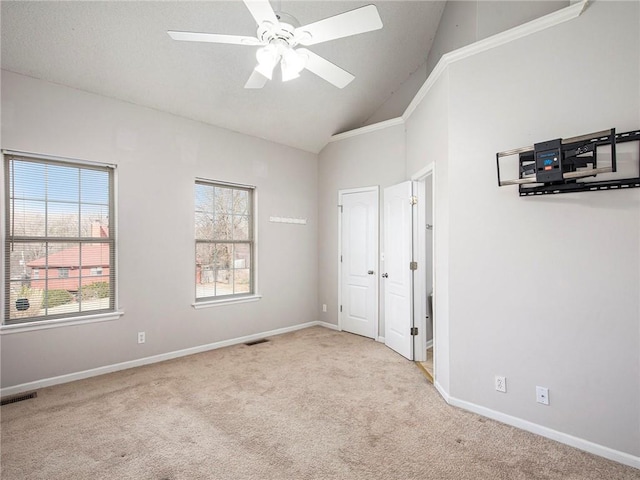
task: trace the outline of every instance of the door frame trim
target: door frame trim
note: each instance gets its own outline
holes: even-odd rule
[[[434,211],[435,195],[435,172],[436,168],[434,163],[431,163],[412,176],[411,180],[418,183],[417,194],[418,206],[417,213],[414,217],[414,231],[413,254],[418,263],[418,271],[426,266],[426,247],[425,230],[418,225],[424,224],[426,210],[420,206],[430,206],[432,215],[433,223],[435,223]],[[418,334],[414,340],[414,361],[426,361],[427,338],[426,333],[427,321],[426,323],[427,306],[426,275],[414,275],[414,315],[413,322],[418,328]],[[435,313],[436,293],[435,270],[435,234],[433,237],[431,257],[432,261],[431,276],[433,288],[433,309]],[[425,198],[425,183],[428,177],[431,177],[431,199]],[[435,353],[436,335],[436,325],[432,318],[433,331],[432,342]],[[434,354],[434,381],[437,373],[436,360]]]
[[[378,341],[380,333],[379,317],[380,307],[379,291],[380,289],[380,281],[379,274],[381,265],[379,251],[380,253],[380,189],[378,185],[372,186],[338,190],[338,202],[337,206],[340,210],[342,203],[342,196],[348,194],[370,192],[375,192],[377,205],[375,250],[376,264],[375,301],[375,319],[374,317],[375,326],[374,339]],[[342,215],[338,211],[338,254],[336,259],[338,266],[338,303],[336,307],[338,318],[338,330],[342,332],[342,313],[339,308],[342,304],[342,263],[339,258],[342,254]]]

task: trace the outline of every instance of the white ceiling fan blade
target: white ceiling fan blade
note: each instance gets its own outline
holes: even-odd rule
[[[307,61],[305,67],[307,69],[321,78],[339,88],[343,88],[349,84],[355,77],[348,72],[318,55],[304,48],[296,49],[297,52],[307,56]]]
[[[278,20],[273,9],[270,4],[268,0],[244,0],[245,5],[248,9],[258,25],[260,25],[265,21],[269,22],[274,25],[278,25]]]
[[[303,45],[313,45],[331,40],[379,29],[383,26],[382,22],[375,5],[368,5],[363,7],[331,17],[300,27],[295,30],[296,37],[300,38],[299,43]]]
[[[204,33],[189,32],[169,31],[167,32],[172,39],[182,41],[205,42],[230,44],[249,45],[260,45],[263,43],[255,37],[232,35]]]
[[[264,87],[268,80],[264,75],[255,70],[253,70],[251,75],[243,88],[248,89],[259,89]]]

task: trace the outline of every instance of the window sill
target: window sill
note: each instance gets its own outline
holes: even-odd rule
[[[192,304],[194,309],[199,309],[232,304],[247,303],[251,302],[258,301],[262,298],[262,295],[256,294],[253,295],[242,297],[224,299],[196,302]]]
[[[108,321],[119,319],[125,313],[122,311],[116,311],[107,313],[50,320],[44,320],[17,324],[3,325],[0,326],[0,335],[19,333],[62,327],[71,326]]]

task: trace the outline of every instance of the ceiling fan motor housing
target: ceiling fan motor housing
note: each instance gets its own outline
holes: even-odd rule
[[[271,43],[277,40],[283,41],[288,45],[293,47],[299,43],[304,39],[310,39],[310,33],[302,31],[295,32],[300,25],[298,20],[294,17],[284,12],[276,12],[276,17],[279,22],[275,25],[268,21],[262,22],[259,26],[257,32],[257,36],[260,41],[264,43]]]
[[[279,22],[288,24],[293,28],[299,28],[301,25],[299,21],[293,16],[287,13],[283,12],[274,12]]]

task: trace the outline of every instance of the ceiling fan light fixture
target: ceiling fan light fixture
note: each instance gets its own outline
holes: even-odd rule
[[[285,62],[281,63],[282,77],[282,81],[284,82],[298,78],[300,77],[299,73],[291,69],[286,67]]]
[[[281,66],[282,72],[282,81],[288,81],[299,77],[300,72],[306,67],[307,56],[290,48],[284,52],[282,56]]]
[[[258,72],[265,77],[270,80],[272,80],[272,78],[273,70],[274,66],[270,67],[270,68],[264,65],[260,64],[258,64],[255,68],[254,70]]]
[[[272,73],[275,66],[280,59],[280,56],[276,45],[270,44],[258,49],[256,53],[256,57],[258,62],[258,65],[255,70],[270,80],[272,79]]]

